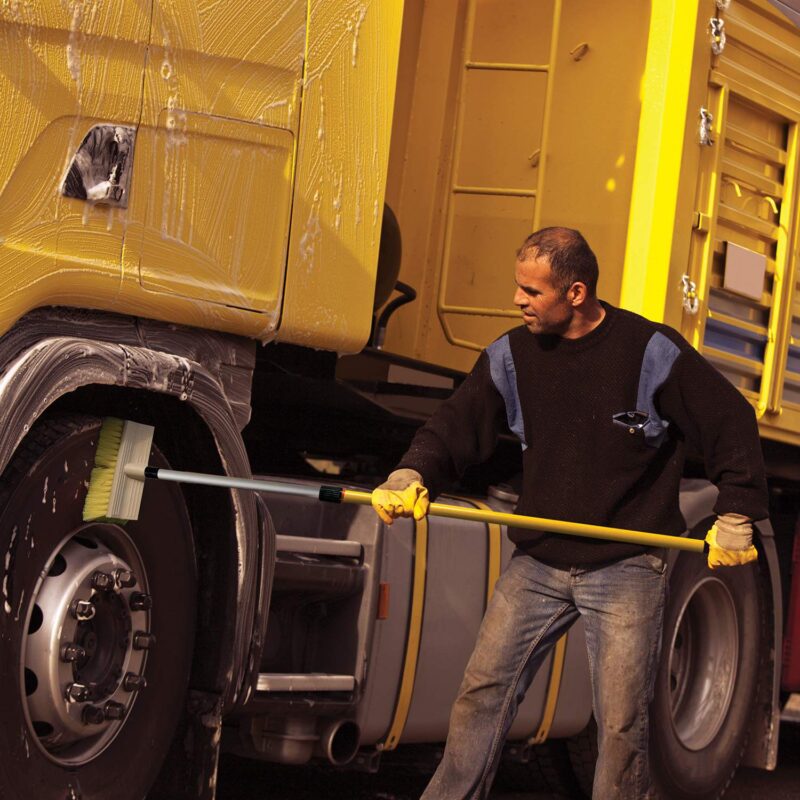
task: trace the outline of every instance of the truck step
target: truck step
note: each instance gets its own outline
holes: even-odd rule
[[[302,593],[320,600],[329,600],[348,597],[363,590],[365,575],[365,567],[357,561],[313,554],[279,551],[275,563],[273,591],[278,592]]]
[[[256,690],[262,692],[352,692],[355,687],[355,677],[351,675],[340,675],[316,673],[302,673],[298,674],[280,673],[259,673]]]
[[[287,552],[361,559],[363,550],[361,543],[353,541],[282,535],[278,534],[276,538],[276,548],[278,552]]]

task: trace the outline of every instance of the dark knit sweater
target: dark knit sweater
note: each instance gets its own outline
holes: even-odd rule
[[[734,387],[673,329],[603,303],[607,315],[597,327],[578,340],[530,333],[525,326],[516,327],[483,351],[465,381],[416,435],[398,467],[416,469],[433,497],[467,468],[488,458],[506,424],[520,438],[523,448],[523,488],[516,512],[525,515],[676,535],[686,530],[678,503],[687,440],[693,441],[703,454],[708,477],[719,489],[715,513],[737,512],[756,520],[767,516],[767,493],[759,437],[753,409]],[[509,537],[533,557],[555,566],[605,564],[644,551],[636,545],[510,528]]]

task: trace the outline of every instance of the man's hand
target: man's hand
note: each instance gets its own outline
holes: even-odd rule
[[[386,481],[372,492],[372,505],[376,512],[383,522],[390,526],[397,517],[413,517],[417,520],[422,519],[428,512],[429,502],[428,489],[422,484],[422,476],[414,470],[408,469],[400,469],[391,473]]]
[[[718,517],[705,539],[709,546],[708,559],[709,568],[714,569],[719,566],[731,566],[742,565],[757,559],[757,550],[752,544],[752,526],[750,518],[737,514],[729,513]]]

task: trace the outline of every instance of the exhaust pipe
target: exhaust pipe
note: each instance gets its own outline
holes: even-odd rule
[[[315,754],[325,758],[332,764],[336,766],[343,766],[350,762],[355,756],[358,751],[360,743],[360,727],[353,720],[337,720],[326,725],[321,731]]]

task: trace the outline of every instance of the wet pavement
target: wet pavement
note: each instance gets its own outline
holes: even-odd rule
[[[392,767],[374,775],[348,771],[337,772],[326,769],[281,767],[224,755],[221,761],[217,796],[218,800],[418,800],[427,780],[427,775],[407,768]],[[725,800],[800,800],[800,728],[795,727],[782,733],[778,770],[771,772],[749,768],[740,769],[724,796]],[[489,800],[573,800],[564,795],[560,795],[532,786],[530,791],[516,792],[493,791]]]

